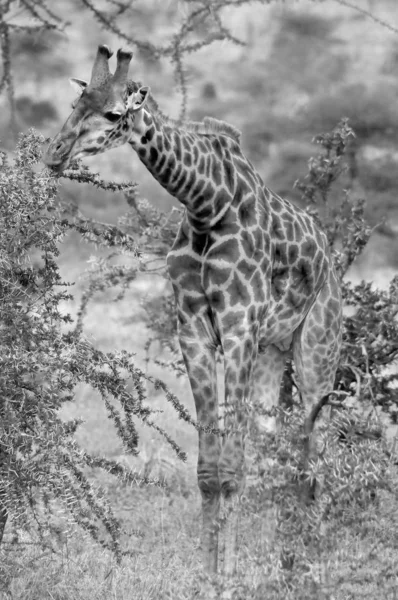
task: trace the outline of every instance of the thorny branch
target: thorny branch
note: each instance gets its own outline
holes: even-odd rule
[[[92,13],[101,28],[116,35],[122,41],[149,54],[156,60],[167,58],[173,63],[175,75],[181,94],[181,103],[178,121],[183,122],[186,117],[188,98],[188,92],[185,57],[217,41],[225,40],[238,45],[245,45],[244,41],[236,37],[227,27],[222,18],[222,11],[226,8],[238,8],[254,1],[252,0],[182,0],[182,6],[185,10],[180,11],[182,16],[176,29],[165,44],[159,45],[139,38],[133,33],[126,33],[120,22],[128,23],[128,13],[133,14],[135,0],[104,0],[105,8],[99,9],[95,0],[77,0],[81,5]],[[10,105],[12,121],[14,123],[15,106],[10,47],[10,34],[16,31],[34,32],[41,29],[46,30],[54,29],[62,30],[68,25],[50,6],[49,0],[0,0],[0,32],[3,73],[0,83],[0,94],[5,91]],[[334,0],[341,5],[356,10],[394,33],[398,33],[398,28],[379,18],[368,11],[346,0]],[[28,24],[15,22],[21,16],[30,18],[33,22]],[[267,5],[276,0],[254,0],[258,4]],[[197,34],[199,26],[205,34]],[[175,3],[176,8],[181,5],[181,1]]]

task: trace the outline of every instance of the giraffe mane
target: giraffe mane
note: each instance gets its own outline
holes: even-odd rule
[[[207,135],[211,134],[220,135],[225,135],[231,138],[239,144],[241,140],[241,132],[234,126],[222,120],[212,117],[204,117],[203,121],[187,121],[181,122],[166,115],[160,108],[157,102],[150,92],[148,99],[148,105],[151,111],[160,119],[162,123],[170,127],[181,129],[187,132],[194,133],[201,135]],[[129,82],[128,91],[130,93],[138,90],[141,84],[137,82]]]
[[[204,135],[212,134],[225,135],[240,143],[241,133],[236,127],[222,120],[217,119],[213,117],[204,117],[203,121],[187,121],[181,122],[166,115],[161,110],[157,102],[150,93],[148,100],[149,107],[164,124],[174,128],[182,129],[188,132]]]

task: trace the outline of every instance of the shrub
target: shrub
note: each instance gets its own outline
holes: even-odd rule
[[[101,352],[84,338],[81,323],[85,308],[84,298],[77,323],[73,327],[71,318],[62,305],[71,298],[69,284],[61,280],[57,263],[59,242],[69,230],[79,230],[85,238],[111,247],[120,244],[131,253],[139,256],[132,238],[115,227],[100,226],[70,213],[57,199],[58,179],[47,170],[38,170],[43,139],[32,131],[19,139],[14,162],[1,153],[2,167],[0,173],[0,224],[2,232],[0,245],[0,539],[8,518],[15,533],[22,528],[44,542],[49,532],[56,537],[60,515],[65,521],[64,529],[67,533],[77,525],[98,542],[121,557],[120,536],[121,528],[104,493],[90,478],[91,470],[99,468],[117,477],[126,484],[160,484],[106,457],[89,455],[75,441],[74,434],[80,424],[79,420],[64,421],[59,415],[60,408],[74,399],[76,386],[81,383],[89,384],[100,395],[126,452],[136,455],[138,436],[135,423],[139,421],[163,435],[182,460],[186,457],[167,433],[156,424],[152,411],[146,403],[145,381],[149,380],[162,390],[184,418],[191,419],[162,382],[153,380],[134,365],[133,356],[126,352]],[[98,177],[85,170],[78,175],[72,172],[70,177],[105,186]],[[112,276],[117,280],[120,275],[115,271]]]
[[[359,285],[354,285],[347,281],[343,281],[343,298],[345,305],[351,307],[351,314],[344,317],[342,354],[340,366],[337,376],[337,389],[350,394],[356,389],[357,396],[365,405],[378,406],[395,420],[398,399],[395,389],[395,383],[398,379],[398,374],[387,370],[395,364],[398,357],[398,324],[396,318],[398,311],[398,276],[391,281],[388,291],[376,290],[372,285],[363,281]],[[344,159],[347,143],[354,133],[344,119],[330,134],[324,134],[316,137],[315,141],[322,146],[323,152],[309,161],[309,173],[303,182],[296,182],[296,186],[302,193],[303,200],[307,203],[309,211],[318,219],[321,211],[323,216],[322,222],[335,255],[336,266],[342,278],[356,258],[362,253],[371,236],[371,229],[365,219],[365,203],[363,199],[352,198],[346,192],[338,205],[328,206],[330,188],[345,169]]]
[[[376,598],[382,589],[391,592],[395,583],[390,577],[394,570],[398,524],[396,517],[396,501],[397,483],[396,454],[392,451],[379,420],[374,413],[365,417],[360,407],[336,411],[320,429],[318,459],[310,463],[308,471],[303,471],[302,449],[303,412],[296,406],[285,415],[284,426],[274,438],[259,435],[254,441],[255,451],[244,507],[246,520],[252,519],[253,525],[244,535],[244,544],[252,540],[250,547],[261,575],[254,586],[242,580],[236,583],[237,597],[259,599],[265,596],[272,599]],[[302,501],[301,492],[303,483],[306,479],[319,482],[316,502],[307,504]],[[272,506],[276,507],[274,530],[263,535],[259,523],[268,521]]]

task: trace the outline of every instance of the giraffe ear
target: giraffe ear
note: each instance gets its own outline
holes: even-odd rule
[[[74,90],[78,93],[81,94],[87,86],[88,85],[86,81],[80,79],[74,78],[70,78],[69,81]]]
[[[150,93],[150,88],[146,86],[139,88],[138,92],[134,92],[128,99],[127,104],[127,109],[134,112],[139,110],[143,108],[147,100]]]

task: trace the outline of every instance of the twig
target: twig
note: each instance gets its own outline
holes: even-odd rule
[[[370,18],[375,22],[395,33],[398,33],[398,28],[378,17],[377,17],[369,11],[358,6],[346,0],[334,0],[339,4],[348,8],[350,8]]]

